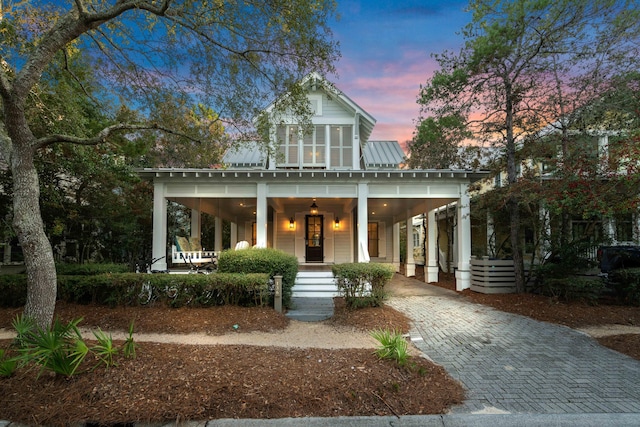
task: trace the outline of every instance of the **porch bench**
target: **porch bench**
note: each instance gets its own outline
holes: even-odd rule
[[[215,251],[202,250],[198,251],[179,251],[175,245],[172,245],[171,262],[175,264],[187,264],[189,263],[199,265],[209,263],[215,263],[217,260],[218,253]]]

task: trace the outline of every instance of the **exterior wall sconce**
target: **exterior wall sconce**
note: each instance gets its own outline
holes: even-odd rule
[[[295,221],[293,217],[292,216],[289,220],[289,229],[294,229],[295,227]]]
[[[340,226],[340,220],[337,216],[335,219],[334,226],[334,228],[338,229]]]
[[[318,213],[318,207],[314,198],[314,200],[311,206],[310,207],[310,211],[311,215],[317,215]]]

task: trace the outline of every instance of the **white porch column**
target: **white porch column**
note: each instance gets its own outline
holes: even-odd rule
[[[165,184],[160,182],[154,182],[153,224],[152,247],[152,259],[162,258],[153,264],[153,270],[167,270],[167,261],[166,257],[167,251],[166,245],[167,239],[167,200],[165,197]]]
[[[470,266],[471,246],[470,204],[470,199],[467,190],[467,184],[461,185],[461,194],[457,208],[457,240],[458,268],[455,274],[456,280],[456,290],[459,291],[470,288],[471,280]]]
[[[437,231],[436,210],[432,210],[428,212],[427,223],[427,245],[425,281],[428,283],[434,283],[438,281],[438,275],[439,271],[438,262]]]
[[[410,277],[415,276],[415,266],[413,238],[413,216],[408,216],[406,220],[406,249],[405,272],[405,276]]]
[[[267,199],[266,195],[267,191],[267,187],[266,183],[257,183],[257,195],[256,218],[256,246],[260,248],[267,248],[267,226],[268,228],[267,219],[268,221],[267,212]]]
[[[368,248],[368,183],[359,183],[358,186],[357,229],[357,262],[369,262],[370,260]]]
[[[400,222],[395,222],[392,230],[393,236],[393,246],[392,263],[395,268],[396,273],[400,273]]]
[[[214,251],[218,252],[222,250],[222,219],[219,217],[215,217],[214,224],[215,229],[214,230]]]

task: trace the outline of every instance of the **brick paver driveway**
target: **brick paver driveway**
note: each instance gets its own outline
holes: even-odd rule
[[[522,316],[501,312],[486,306],[471,303],[451,292],[452,295],[394,296],[388,301],[389,305],[409,316],[415,322],[411,332],[412,341],[429,358],[446,368],[450,375],[461,382],[468,392],[465,403],[452,409],[453,414],[489,412],[552,414],[593,413],[640,413],[640,361],[605,348],[588,336],[570,328],[537,321]]]

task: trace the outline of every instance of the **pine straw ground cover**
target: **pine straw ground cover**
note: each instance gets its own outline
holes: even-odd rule
[[[106,371],[103,367],[68,378],[45,374],[37,378],[37,372],[21,370],[9,379],[0,379],[0,418],[32,425],[63,425],[91,422],[104,424],[214,419],[219,418],[269,418],[327,416],[429,414],[443,413],[452,405],[462,402],[464,394],[460,385],[451,379],[443,369],[420,357],[412,357],[409,366],[401,367],[391,360],[379,360],[370,349],[343,349],[298,348],[264,347],[245,345],[219,345],[211,346],[141,342],[135,359],[118,358],[118,366]],[[228,307],[201,309],[169,309],[161,307],[117,308],[72,305],[59,303],[55,314],[64,321],[83,316],[83,327],[99,327],[105,330],[125,330],[133,318],[137,333],[164,333],[183,334],[197,332],[213,335],[228,333],[237,324],[239,333],[270,332],[285,329],[289,319],[271,309]],[[410,323],[404,315],[388,307],[376,308],[347,312],[339,299],[334,318],[327,322],[330,327],[360,328],[368,331],[386,327],[407,333]],[[11,321],[20,310],[0,310],[0,328],[9,328]],[[5,348],[10,342],[4,341],[0,345]],[[86,367],[94,366],[89,360]]]
[[[412,357],[412,368],[401,368],[391,361],[380,361],[367,349],[330,350],[314,348],[298,349],[271,347],[236,345],[205,346],[149,343],[139,343],[138,356],[135,360],[119,359],[119,365],[107,372],[102,368],[67,379],[44,374],[37,380],[35,372],[22,372],[8,379],[0,379],[0,418],[31,424],[61,425],[83,421],[94,421],[109,424],[139,421],[172,421],[223,418],[265,418],[358,415],[389,415],[443,413],[464,399],[462,388],[440,368],[419,357]],[[271,332],[286,329],[289,319],[269,309],[223,307],[212,309],[167,309],[162,307],[116,308],[59,304],[55,313],[66,321],[82,316],[84,327],[100,327],[104,330],[125,330],[133,318],[137,333],[160,332],[178,334],[197,332],[213,335],[225,334],[239,324],[238,333]],[[597,325],[623,325],[640,326],[640,308],[602,304],[594,306],[577,303],[568,304],[537,295],[485,295],[465,291],[461,294],[477,303],[490,305],[497,309],[575,328]],[[342,300],[336,299],[336,315],[325,323],[331,327],[356,328],[367,331],[384,327],[407,332],[410,321],[403,315],[388,307],[346,311]],[[640,360],[640,334],[625,334],[598,338],[602,344]],[[9,328],[12,320],[21,310],[0,309],[0,328]],[[439,286],[455,290],[453,278],[442,274]],[[0,348],[9,345],[0,341]]]

